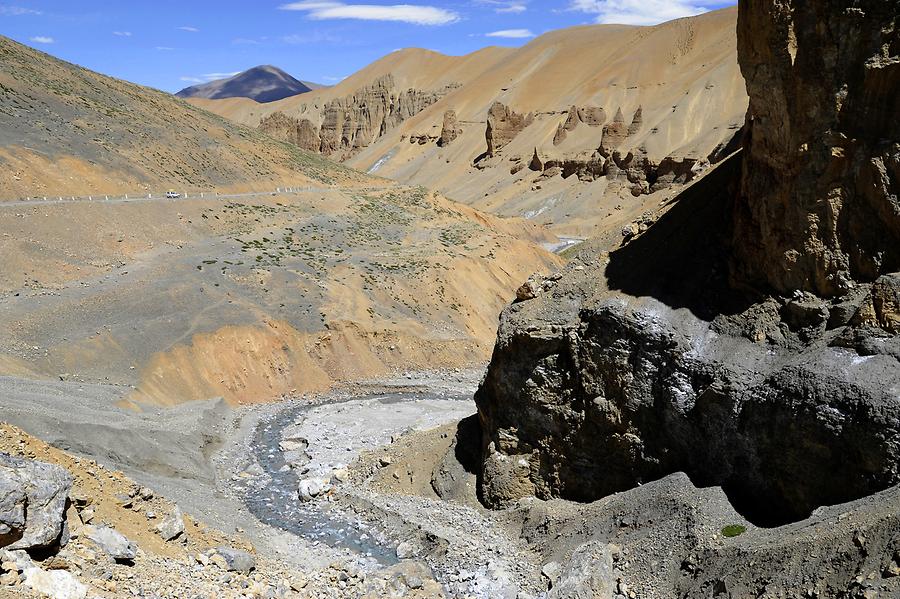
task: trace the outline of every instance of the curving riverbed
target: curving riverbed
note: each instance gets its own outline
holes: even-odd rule
[[[369,522],[323,497],[304,503],[298,497],[298,484],[305,478],[326,478],[340,486],[340,482],[332,477],[335,470],[339,472],[359,456],[360,452],[389,444],[393,437],[410,430],[423,430],[461,419],[474,411],[471,387],[446,386],[442,388],[401,388],[346,398],[326,397],[317,405],[287,403],[273,415],[260,421],[253,432],[250,447],[260,469],[243,485],[242,498],[252,514],[262,522],[312,542],[336,548],[343,548],[386,565],[397,562],[396,543],[376,522]],[[281,443],[286,440],[302,440],[305,449],[300,460],[296,451],[285,451]]]

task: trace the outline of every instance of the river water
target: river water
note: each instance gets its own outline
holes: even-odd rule
[[[343,466],[355,459],[361,451],[390,443],[391,437],[411,429],[425,429],[459,419],[475,411],[470,392],[457,390],[415,391],[399,390],[394,392],[370,394],[313,405],[288,404],[271,418],[260,421],[253,434],[250,447],[262,471],[243,491],[243,499],[254,516],[262,522],[306,539],[332,547],[345,548],[386,565],[396,563],[395,543],[378,525],[340,508],[326,498],[305,502],[299,500],[297,492],[299,481],[307,476],[328,475],[332,468]],[[301,476],[287,461],[285,453],[278,446],[289,430],[293,439],[299,432],[308,441],[309,473]]]

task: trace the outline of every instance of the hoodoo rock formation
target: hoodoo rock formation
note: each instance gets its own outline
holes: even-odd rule
[[[584,123],[590,127],[598,127],[603,125],[606,120],[606,113],[602,107],[590,106],[579,107],[572,105],[568,111],[566,120],[558,126],[557,131],[553,140],[553,146],[560,145],[567,137],[568,132],[574,131],[577,127],[579,123]]]
[[[272,137],[298,146],[306,150],[316,152],[320,151],[321,141],[318,130],[314,124],[308,119],[299,119],[288,116],[281,112],[275,112],[263,119],[257,128]]]
[[[438,90],[428,91],[409,89],[398,91],[394,78],[387,74],[350,96],[331,100],[321,109],[321,126],[316,125],[311,118],[299,118],[279,112],[272,113],[261,120],[257,128],[276,138],[325,155],[346,158],[373,143],[384,134],[436,102],[456,86],[452,84]],[[448,140],[454,139],[460,131],[454,129],[446,131]],[[305,113],[308,107],[304,106],[300,113]]]
[[[347,153],[369,145],[387,131],[392,129],[408,118],[418,113],[438,100],[441,94],[412,89],[396,93],[396,85],[392,76],[386,75],[350,97],[333,100],[326,105],[320,133],[321,139],[321,150],[322,154]]]
[[[518,48],[490,47],[464,56],[448,56],[414,48],[390,53],[334,86],[265,105],[244,101],[194,100],[198,106],[254,127],[276,110],[298,119],[308,118],[318,129],[324,124],[325,154],[352,167],[414,185],[434,186],[458,201],[505,216],[523,216],[564,236],[615,235],[622,225],[672,198],[674,191],[653,192],[686,183],[735,150],[747,110],[746,87],[738,65],[736,37],[737,8],[733,6],[653,27],[595,25],[548,31]],[[411,89],[440,99],[395,126],[380,105],[386,100],[376,83],[387,76],[392,80],[392,97]],[[368,114],[357,115],[345,127],[331,103],[335,101],[366,107]],[[568,168],[553,165],[539,172],[527,168],[535,147],[546,162],[569,164]],[[621,155],[608,182],[605,166],[617,149]],[[466,132],[454,138],[453,121],[444,122],[451,111]],[[676,173],[658,168],[664,162],[683,162]],[[360,121],[365,125],[358,136],[354,131]]]
[[[590,501],[682,471],[698,486],[721,486],[737,510],[754,522],[771,526],[804,518],[818,507],[856,500],[900,483],[900,234],[900,137],[897,92],[900,86],[898,2],[881,0],[792,2],[757,0],[740,3],[739,53],[750,99],[744,148],[687,189],[655,224],[612,253],[590,242],[565,271],[532,287],[539,290],[504,310],[491,365],[476,398],[483,435],[479,483],[482,501],[499,507],[529,495]],[[641,158],[616,156],[615,143],[629,134],[621,111],[604,129],[604,145],[617,168],[628,172]],[[665,164],[665,178],[685,177],[690,164]],[[885,521],[895,521],[900,505],[880,505]],[[764,563],[733,574],[732,582],[762,569]],[[824,574],[814,574],[805,588],[816,589]]]
[[[521,115],[500,102],[495,102],[491,107],[487,116],[487,125],[485,134],[487,145],[487,156],[493,156],[535,120],[533,114]]]
[[[441,147],[446,147],[460,135],[462,131],[459,125],[456,112],[453,110],[447,110],[444,114],[441,134],[438,143]]]

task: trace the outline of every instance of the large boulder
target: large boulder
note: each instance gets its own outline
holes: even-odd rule
[[[133,561],[137,555],[138,546],[116,530],[107,526],[97,526],[87,525],[81,528],[80,534],[86,539],[90,541],[100,550],[114,560],[118,562],[128,563]]]
[[[179,506],[175,505],[171,510],[161,521],[157,526],[156,529],[159,534],[164,540],[169,541],[176,539],[185,532],[184,521],[183,515]]]
[[[25,570],[24,575],[24,586],[29,588],[40,596],[52,599],[84,599],[87,595],[87,587],[76,579],[72,574],[63,570],[57,570],[45,571],[36,567],[32,567]]]
[[[66,470],[58,466],[0,453],[0,547],[12,550],[16,549],[37,550],[50,548],[60,543],[64,529],[64,512],[69,491],[72,485],[72,478]]]
[[[253,555],[245,551],[229,547],[217,547],[212,557],[212,561],[225,571],[234,571],[247,574],[256,568],[256,561]]]
[[[825,296],[843,295],[853,290],[857,281],[871,282],[883,273],[900,270],[900,109],[900,29],[897,22],[900,6],[896,0],[819,0],[804,2],[777,0],[756,0],[740,2],[737,33],[739,59],[750,99],[747,122],[743,177],[734,215],[734,283],[786,293],[799,289]]]

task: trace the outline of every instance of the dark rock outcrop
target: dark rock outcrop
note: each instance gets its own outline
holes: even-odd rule
[[[696,174],[695,169],[699,160],[690,157],[680,158],[670,156],[663,159],[655,169],[655,179],[651,184],[650,189],[650,193],[669,188],[674,184],[685,184],[691,181]]]
[[[523,116],[500,102],[495,102],[491,107],[488,113],[485,137],[487,144],[487,156],[493,156],[509,143],[522,131],[533,122],[534,117],[532,113]]]
[[[728,185],[740,174],[737,155],[695,185],[656,224],[608,257],[587,249],[550,289],[536,288],[532,299],[513,304],[502,316],[498,341],[486,379],[476,396],[484,434],[481,494],[488,505],[502,505],[525,495],[592,500],[677,471],[686,471],[698,485],[721,485],[748,517],[768,524],[802,517],[818,506],[851,500],[900,482],[900,370],[896,359],[875,345],[864,359],[838,340],[866,333],[853,322],[825,331],[831,304],[795,305],[793,297],[752,301],[726,286],[727,260]],[[858,299],[853,313],[883,336],[891,333],[879,323],[895,322],[887,316],[869,316],[877,305],[891,305],[893,292],[874,291]],[[822,334],[811,342],[807,328],[811,326]],[[605,275],[589,265],[606,262]]]
[[[803,4],[771,1],[741,2],[739,40],[751,101],[743,152],[732,155],[682,194],[656,223],[610,254],[590,243],[551,287],[535,286],[503,313],[492,362],[476,398],[483,432],[480,489],[482,501],[496,507],[529,495],[591,500],[684,470],[698,486],[721,486],[737,509],[753,522],[776,524],[805,517],[817,507],[855,500],[900,483],[900,342],[898,332],[897,226],[896,177],[897,119],[887,124],[885,115],[896,112],[896,53],[896,2],[862,1],[848,9],[843,1],[819,0]],[[646,170],[638,154],[615,151],[629,133],[620,110],[604,131],[606,174],[631,181]],[[693,163],[667,164],[666,178],[688,177]],[[880,125],[871,128],[863,113]],[[791,64],[805,65],[801,74]]]
[[[528,168],[532,171],[539,172],[543,172],[545,166],[545,162],[540,156],[537,148],[535,148],[533,155],[529,163]]]
[[[842,295],[854,288],[854,281],[874,281],[880,274],[900,270],[900,93],[900,27],[897,23],[900,7],[896,0],[819,1],[802,3],[766,1],[740,3],[738,22],[738,53],[750,98],[744,174],[735,212],[734,283],[785,292],[800,289],[826,296]]]

